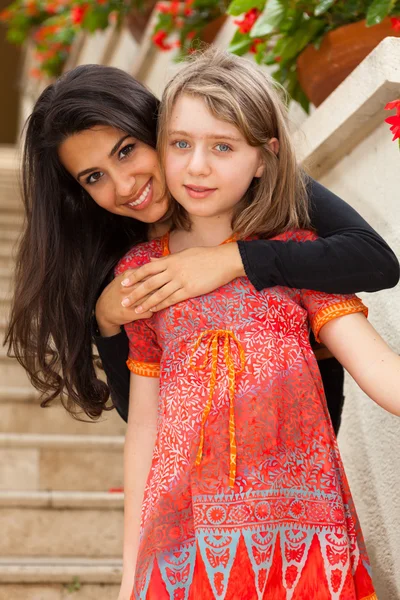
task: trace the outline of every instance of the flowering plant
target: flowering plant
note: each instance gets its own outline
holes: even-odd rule
[[[397,138],[400,150],[400,99],[398,99],[388,103],[385,107],[385,110],[391,110],[396,109],[396,114],[386,118],[384,121],[391,125],[390,130],[393,135],[393,140],[394,142]]]
[[[8,25],[7,39],[13,43],[21,44],[31,37],[35,50],[35,59],[38,66],[31,74],[37,77],[44,75],[50,76],[57,76],[61,73],[76,34],[82,29],[91,32],[107,28],[111,22],[120,23],[133,6],[140,8],[145,0],[15,0],[10,6],[0,13],[0,20]]]
[[[286,88],[290,97],[297,101],[308,111],[309,101],[298,82],[296,61],[301,52],[311,43],[318,48],[327,33],[341,26],[365,19],[368,27],[377,24],[390,15],[394,32],[400,32],[400,0],[170,0],[161,0],[157,5],[157,18],[152,38],[155,45],[163,51],[179,46],[181,56],[191,51],[194,38],[199,38],[207,25],[226,14],[237,17],[234,22],[237,28],[229,47],[230,52],[242,55],[251,52],[258,63],[275,66],[274,77]],[[153,0],[16,0],[0,17],[9,26],[8,39],[21,44],[31,33],[37,49],[40,70],[50,75],[58,75],[61,71],[73,39],[80,28],[92,31],[106,28],[112,17],[119,22],[134,8],[145,9],[153,4]]]
[[[251,52],[258,64],[277,65],[273,73],[276,80],[284,86],[292,99],[298,101],[308,112],[309,102],[298,81],[296,62],[298,57],[308,44],[312,44],[318,48],[327,33],[341,26],[366,19],[367,27],[379,24],[385,17],[390,16],[393,30],[400,32],[400,0],[233,0],[226,2],[219,0],[187,0],[183,3],[172,1],[169,5],[159,4],[161,11],[156,27],[156,35],[153,39],[162,50],[169,50],[173,45],[169,40],[172,33],[178,34],[179,38],[178,44],[183,54],[190,50],[190,41],[199,35],[206,24],[224,13],[237,17],[234,21],[237,28],[229,47],[231,52],[241,55]]]

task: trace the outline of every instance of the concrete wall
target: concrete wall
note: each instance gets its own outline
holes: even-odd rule
[[[342,429],[339,438],[340,447],[372,563],[374,579],[379,600],[398,600],[400,596],[400,419],[385,412],[371,401],[357,386],[351,378],[347,375],[346,388],[346,399]],[[354,150],[340,161],[330,172],[320,179],[321,183],[349,202],[387,241],[400,257],[400,153],[396,143],[392,143],[388,125],[382,124]],[[375,294],[362,294],[363,299],[370,309],[370,321],[391,347],[400,354],[400,286]]]

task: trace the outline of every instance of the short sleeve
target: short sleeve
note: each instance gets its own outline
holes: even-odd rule
[[[358,297],[354,295],[335,295],[305,289],[301,291],[301,300],[302,304],[308,313],[309,319],[316,341],[320,343],[319,336],[320,331],[325,324],[333,319],[350,314],[361,312],[367,317],[368,315],[368,309]]]
[[[162,351],[157,341],[156,333],[151,325],[152,318],[150,319],[145,319],[132,322],[124,326],[129,340],[129,353],[127,363],[129,370],[138,375],[149,377],[160,377],[160,363]]]

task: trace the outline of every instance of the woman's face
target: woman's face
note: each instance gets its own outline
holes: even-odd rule
[[[146,223],[154,223],[164,216],[167,210],[168,202],[164,189],[157,154],[154,149],[122,131],[109,126],[99,125],[72,135],[60,145],[58,152],[61,163],[89,194],[98,205],[112,213],[133,218]]]

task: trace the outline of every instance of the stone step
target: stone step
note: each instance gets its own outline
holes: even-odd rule
[[[27,490],[38,491],[42,490],[97,491],[102,492],[123,486],[123,452],[124,436],[90,435],[26,434],[0,433],[0,490]]]
[[[25,371],[16,359],[6,357],[6,349],[1,345],[0,348],[0,379],[1,385],[8,386],[28,386],[30,385],[28,377]],[[6,323],[6,315],[2,312],[2,324]],[[1,333],[1,343],[3,343],[4,335],[4,328]]]
[[[120,560],[106,559],[91,559],[83,557],[74,558],[44,558],[22,557],[20,558],[0,558],[0,600],[109,600],[117,598],[122,574],[122,564]]]
[[[2,211],[1,196],[0,197],[0,239],[1,239],[3,231],[12,231],[21,232],[23,226],[24,220],[24,216],[22,212],[14,212],[16,213]]]
[[[64,558],[80,556],[86,558],[120,559],[122,554],[123,512],[123,493],[48,492],[42,492],[0,492],[0,557],[6,558],[23,557],[57,557]]]
[[[2,267],[4,268],[0,268],[0,291],[3,290],[10,293],[11,289],[12,290],[14,274],[14,270],[12,268],[8,267]]]
[[[13,229],[0,229],[0,241],[4,242],[7,241],[15,243],[19,241],[20,237],[21,237],[22,231],[20,228],[15,228]],[[0,217],[1,219],[1,215],[0,213]]]
[[[1,286],[3,287],[0,287],[0,311],[5,312],[7,315],[9,311],[11,303],[12,293],[9,287],[6,290],[5,286]]]
[[[59,401],[55,401],[48,407],[44,408],[40,407],[39,393],[32,387],[16,387],[0,386],[0,433],[20,433],[53,434],[62,433],[66,435],[125,435],[126,425],[115,410],[104,412],[100,419],[96,421],[90,421],[85,415],[81,416],[90,422],[82,422],[75,419],[66,411]]]

